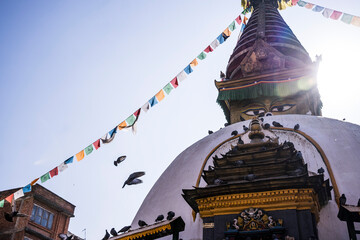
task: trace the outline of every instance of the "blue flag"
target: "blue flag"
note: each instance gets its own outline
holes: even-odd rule
[[[183,70],[188,74],[189,74],[194,71],[192,69],[190,65],[190,64]]]
[[[225,39],[222,33],[217,37],[217,39],[221,45],[225,40]]]
[[[149,102],[151,106],[152,107],[158,103],[157,98],[156,100],[156,96],[152,97],[149,101]]]
[[[66,164],[72,163],[73,161],[74,156],[73,156],[69,158],[65,161],[63,162]]]
[[[116,127],[109,132],[110,137],[111,137],[116,133],[117,127]]]
[[[312,11],[316,12],[320,12],[325,8],[317,5],[312,9]]]
[[[23,193],[26,193],[31,191],[31,184],[29,184],[24,187],[23,188]]]

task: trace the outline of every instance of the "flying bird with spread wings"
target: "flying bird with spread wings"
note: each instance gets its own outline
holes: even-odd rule
[[[140,172],[136,172],[132,173],[124,183],[122,188],[124,188],[126,184],[127,185],[133,185],[137,184],[142,183],[142,180],[138,178],[146,174],[144,173],[146,172],[142,172],[142,171]]]

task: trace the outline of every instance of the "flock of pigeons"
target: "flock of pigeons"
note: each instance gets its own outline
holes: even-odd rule
[[[114,236],[118,236],[119,233],[125,233],[129,231],[131,231],[131,226],[125,226],[118,231],[115,230],[115,228],[112,228],[109,233],[107,229],[105,230],[105,234],[102,240],[106,240],[110,238],[111,234],[114,238]],[[171,220],[175,217],[175,213],[173,211],[169,211],[167,214],[166,220],[170,221]],[[148,224],[144,221],[139,219],[138,224],[140,228],[148,226]],[[162,214],[158,216],[157,217],[155,220],[156,223],[159,222],[163,221],[165,217]]]

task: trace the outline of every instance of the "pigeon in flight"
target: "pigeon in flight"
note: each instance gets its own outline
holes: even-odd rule
[[[118,233],[124,233],[128,231],[131,227],[132,226],[124,226],[123,228],[118,231]]]
[[[172,211],[169,211],[167,214],[167,220],[170,220],[168,221],[172,220],[175,215],[176,214]]]
[[[140,227],[144,227],[148,225],[145,221],[141,220],[140,221],[139,219],[138,224]]]
[[[294,126],[294,130],[299,130],[300,126],[301,125],[297,124]]]
[[[164,214],[163,216],[162,214],[158,216],[155,220],[155,222],[158,222],[163,220],[164,218]]]
[[[108,231],[106,230],[105,236],[101,239],[104,240],[105,240],[109,239],[110,235]]]
[[[235,131],[232,131],[231,135],[234,136],[238,135],[238,131],[234,130]]]
[[[116,228],[112,228],[110,231],[111,235],[116,236],[118,235],[116,230],[114,229]]]
[[[74,235],[71,235],[69,236],[63,233],[60,233],[58,236],[63,240],[71,240],[72,239]]]
[[[116,166],[120,163],[124,161],[126,158],[125,154],[124,156],[122,156],[118,157],[116,161],[114,161],[114,165]]]
[[[144,173],[146,172],[136,172],[132,173],[124,183],[123,187],[122,188],[126,187],[124,186],[127,185],[132,185],[142,183],[142,180],[138,179],[140,177],[146,174]]]
[[[272,123],[274,127],[282,127],[284,126],[279,123],[275,121],[272,122]]]

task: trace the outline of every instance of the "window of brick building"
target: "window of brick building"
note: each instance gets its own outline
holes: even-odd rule
[[[30,220],[49,229],[51,229],[53,221],[54,215],[40,206],[34,205],[31,216]]]

